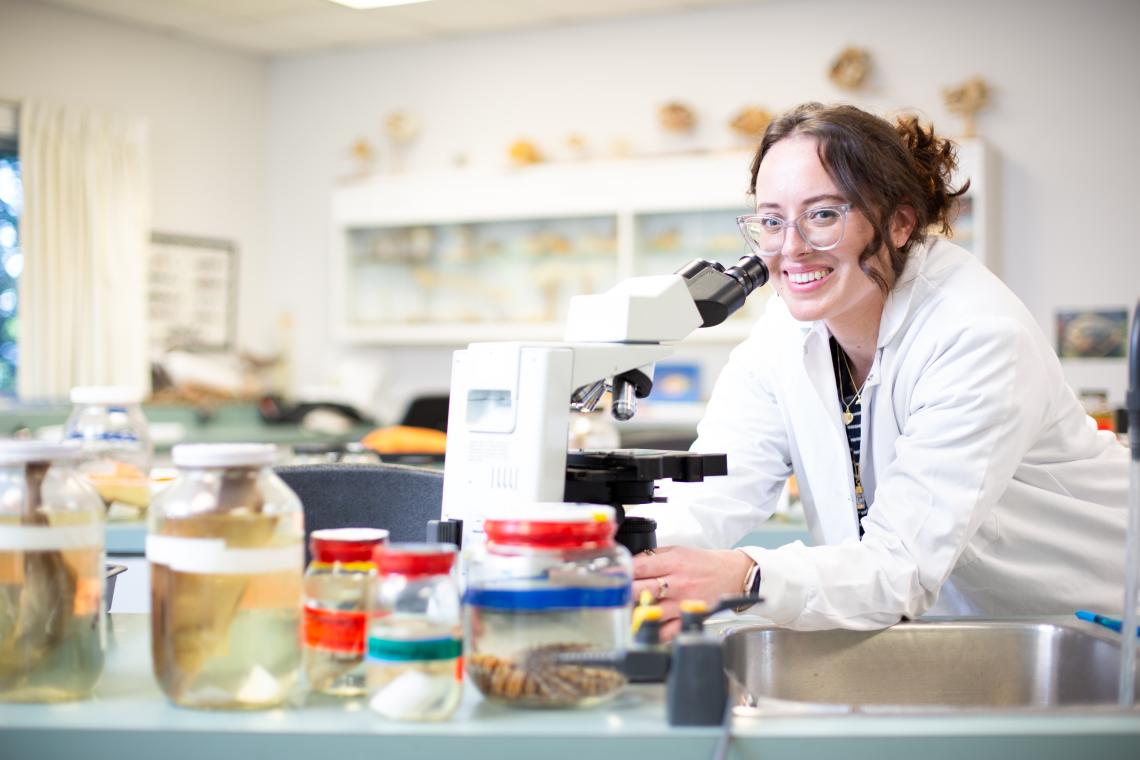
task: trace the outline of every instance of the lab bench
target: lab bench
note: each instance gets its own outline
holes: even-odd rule
[[[619,698],[603,706],[584,710],[518,710],[486,701],[468,684],[460,709],[451,720],[438,723],[393,723],[373,714],[362,701],[344,701],[322,696],[303,698],[288,708],[257,712],[194,711],[170,706],[151,677],[148,615],[115,614],[108,621],[108,656],[103,676],[92,700],[54,705],[0,704],[0,756],[6,759],[45,758],[197,760],[234,757],[289,759],[407,757],[572,759],[635,756],[662,760],[712,757],[721,731],[717,728],[680,728],[667,725],[664,706],[665,690],[661,685],[630,686]],[[1105,711],[1094,713],[976,713],[964,715],[843,715],[751,718],[735,721],[728,758],[877,758],[922,756],[924,760],[1032,757],[1036,759],[1086,757],[1140,757],[1140,714]]]

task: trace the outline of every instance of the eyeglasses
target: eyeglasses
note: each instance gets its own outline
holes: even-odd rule
[[[791,221],[786,221],[774,215],[746,215],[737,217],[737,224],[752,253],[762,256],[771,256],[779,254],[784,245],[787,229],[793,225],[803,240],[815,251],[832,250],[842,241],[845,230],[847,214],[853,204],[820,206],[808,209]]]

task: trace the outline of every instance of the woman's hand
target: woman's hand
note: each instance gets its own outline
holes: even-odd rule
[[[680,601],[684,599],[700,599],[713,607],[721,597],[740,595],[746,575],[753,565],[752,559],[739,550],[706,550],[675,546],[666,546],[634,555],[633,599],[638,599],[644,589],[650,591],[663,609],[666,624],[662,627],[662,635],[665,640],[671,639],[680,628]]]

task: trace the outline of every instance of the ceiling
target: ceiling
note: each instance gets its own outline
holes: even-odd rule
[[[370,10],[355,10],[324,0],[38,0],[42,2],[171,33],[178,36],[264,55],[282,55],[343,47],[423,41],[470,34],[564,24],[734,4],[745,0],[442,0]]]

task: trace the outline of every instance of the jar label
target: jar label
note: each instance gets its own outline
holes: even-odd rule
[[[528,588],[468,587],[463,603],[473,607],[510,611],[517,610],[528,611],[561,610],[584,608],[623,608],[629,605],[631,598],[631,585],[623,584],[609,587],[546,587]]]
[[[146,557],[150,562],[166,566],[176,572],[202,574],[258,574],[287,571],[302,572],[304,559],[303,548],[300,542],[284,546],[254,549],[246,548],[228,548],[223,538],[191,538],[149,535],[146,540]]]
[[[367,659],[372,661],[400,662],[442,660],[459,658],[462,653],[462,639],[452,637],[412,640],[399,640],[368,637]]]
[[[304,607],[303,624],[303,636],[305,645],[314,648],[341,653],[360,655],[364,653],[365,633],[367,614],[363,611],[347,611],[323,609],[307,605]]]
[[[101,550],[104,544],[104,527],[101,521],[84,524],[61,526],[0,525],[0,551],[53,551],[86,548],[97,548]]]

